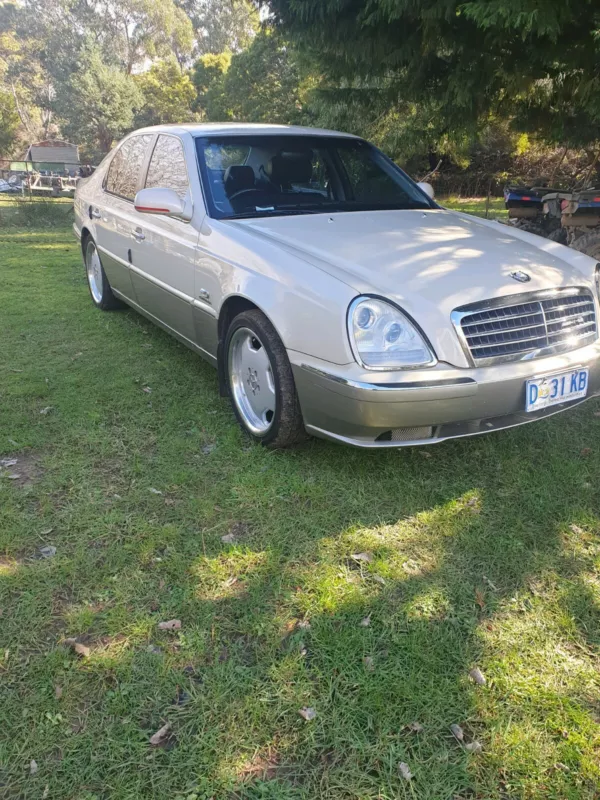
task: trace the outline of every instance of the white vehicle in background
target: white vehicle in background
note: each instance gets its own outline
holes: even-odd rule
[[[433,201],[431,187],[417,184],[376,148],[360,138],[336,132],[280,126],[208,124],[149,127],[126,136],[75,195],[75,231],[80,240],[93,303],[105,311],[126,303],[160,325],[218,368],[221,393],[230,397],[240,425],[256,440],[274,448],[294,444],[307,433],[363,447],[385,447],[429,443],[497,430],[537,420],[580,403],[600,391],[597,261],[556,243],[507,226],[444,209]]]

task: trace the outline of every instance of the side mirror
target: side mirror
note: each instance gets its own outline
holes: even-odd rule
[[[173,189],[157,187],[143,189],[136,193],[134,203],[134,207],[138,212],[179,218],[188,221],[191,219],[192,215],[184,200],[181,199]]]
[[[426,182],[418,182],[417,184],[422,191],[431,199],[434,199],[434,188],[430,183]]]

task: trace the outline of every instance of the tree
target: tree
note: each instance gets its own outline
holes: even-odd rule
[[[84,145],[89,158],[102,155],[110,150],[114,142],[133,127],[136,111],[143,105],[142,93],[133,78],[117,67],[105,64],[97,48],[86,48],[82,55],[78,67],[69,80],[59,85],[55,106],[61,121],[61,132],[70,140]]]
[[[208,53],[200,57],[194,66],[192,78],[196,91],[195,107],[203,118],[210,120],[225,120],[231,117],[225,93],[225,76],[231,63],[232,55],[230,51],[217,54]]]
[[[193,78],[198,94],[198,106],[209,120],[229,120],[257,122],[295,123],[299,121],[303,112],[303,103],[307,86],[299,59],[293,48],[286,44],[276,32],[265,27],[255,37],[247,49],[233,55],[227,52],[217,55],[204,55],[195,65]]]
[[[196,51],[197,55],[212,54],[217,54],[228,51],[233,52],[238,52],[248,47],[259,27],[259,17],[257,11],[250,0],[181,0],[181,6],[190,18],[196,34]]]
[[[296,53],[285,41],[272,30],[264,28],[254,39],[247,49],[233,56],[224,80],[224,93],[230,108],[232,119],[253,122],[267,122],[291,124],[299,121],[302,113],[302,72]]]
[[[275,20],[287,37],[302,45],[317,61],[330,80],[340,86],[358,79],[378,93],[382,81],[388,93],[392,88],[404,103],[425,104],[437,110],[439,120],[437,137],[451,131],[460,135],[472,133],[493,113],[512,117],[520,128],[541,131],[550,139],[576,143],[598,138],[600,111],[600,8],[595,0],[402,0],[271,0]]]
[[[196,98],[196,91],[188,73],[181,71],[174,58],[154,63],[148,71],[133,77],[142,95],[143,103],[135,121],[136,127],[164,123],[180,123],[194,121],[196,115],[191,108]]]
[[[0,87],[0,157],[11,155],[18,140],[18,136],[20,120],[16,108],[13,96],[8,92]]]

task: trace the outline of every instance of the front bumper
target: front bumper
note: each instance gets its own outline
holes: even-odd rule
[[[426,370],[380,373],[368,372],[353,364],[339,366],[288,350],[306,428],[313,435],[361,447],[391,447],[436,443],[448,439],[485,433],[535,421],[575,406],[600,393],[600,341],[569,353],[539,359],[462,370],[443,363]],[[525,385],[527,379],[573,369],[588,366],[590,371],[587,397],[529,413],[525,412]]]

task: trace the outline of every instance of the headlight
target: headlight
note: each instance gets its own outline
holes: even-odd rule
[[[350,305],[348,313],[348,331],[353,352],[358,363],[367,368],[381,370],[433,366],[437,360],[424,337],[413,322],[395,306],[379,298],[365,296],[356,298]]]

